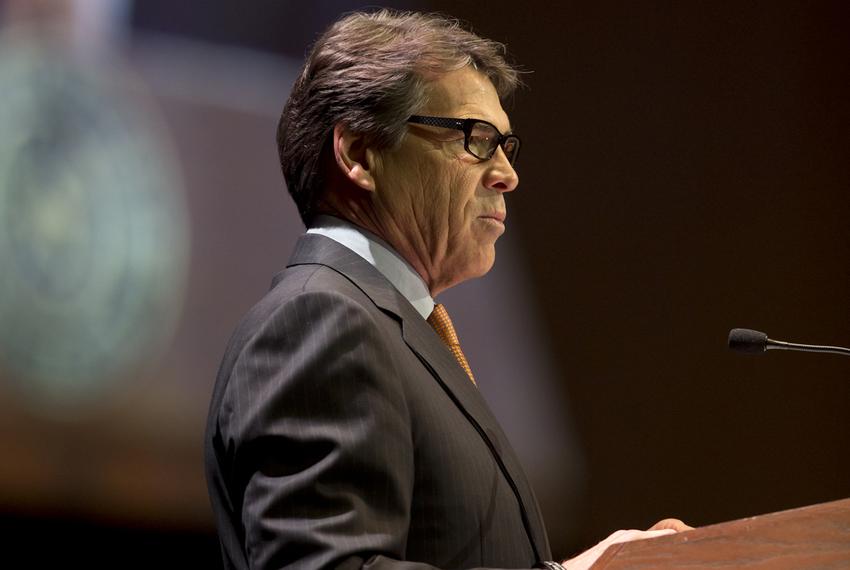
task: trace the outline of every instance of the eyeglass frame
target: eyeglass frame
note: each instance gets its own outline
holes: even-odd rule
[[[464,132],[464,149],[471,155],[481,161],[491,160],[497,148],[501,147],[504,153],[504,143],[509,139],[514,139],[516,142],[516,149],[513,154],[512,158],[507,156],[509,164],[513,167],[518,157],[520,149],[522,145],[520,137],[513,133],[502,134],[496,126],[489,122],[481,119],[471,118],[464,119],[441,117],[413,115],[408,118],[407,122],[416,124],[460,130]],[[488,157],[483,157],[479,156],[469,149],[469,142],[473,127],[477,123],[482,123],[493,128],[498,135],[497,141]]]

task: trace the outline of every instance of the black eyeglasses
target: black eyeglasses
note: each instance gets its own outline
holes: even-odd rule
[[[520,138],[514,134],[503,134],[491,123],[478,119],[462,119],[426,116],[412,115],[407,122],[437,127],[456,129],[464,132],[464,147],[467,152],[480,160],[485,161],[491,159],[500,145],[512,167],[515,163],[520,149]]]

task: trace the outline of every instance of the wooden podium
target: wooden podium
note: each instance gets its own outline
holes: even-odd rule
[[[850,498],[837,501],[763,515],[699,528],[694,530],[651,539],[611,545],[592,567],[592,570],[709,569],[785,570],[850,569]]]

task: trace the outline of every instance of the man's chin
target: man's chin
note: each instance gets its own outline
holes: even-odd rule
[[[495,243],[489,245],[479,258],[475,264],[470,266],[475,268],[470,270],[470,279],[473,278],[483,277],[485,275],[491,270],[495,263]]]

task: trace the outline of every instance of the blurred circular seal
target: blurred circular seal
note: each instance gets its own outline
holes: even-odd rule
[[[19,29],[0,36],[0,252],[0,372],[3,388],[14,386],[40,409],[52,412],[78,412],[103,399],[146,366],[155,363],[170,340],[181,311],[189,247],[189,234],[184,192],[165,129],[137,81],[114,63],[85,63],[71,57],[68,51]]]

